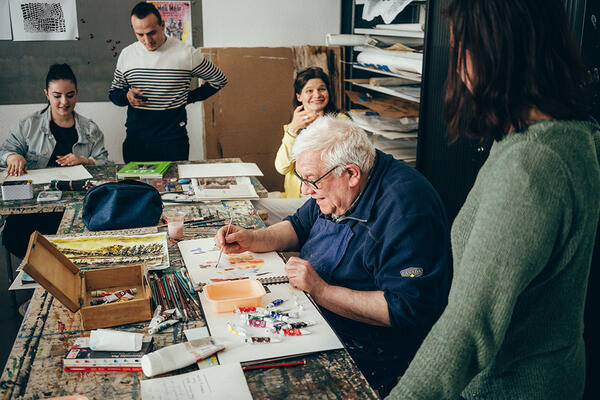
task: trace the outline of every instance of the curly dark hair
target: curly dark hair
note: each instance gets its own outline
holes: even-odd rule
[[[486,141],[491,139],[500,140],[513,128],[519,132],[528,125],[529,113],[535,109],[558,120],[586,119],[589,114],[584,88],[587,76],[578,48],[569,29],[565,12],[561,0],[452,0],[445,12],[449,20],[451,41],[444,107],[444,117],[448,123],[448,135],[452,143],[462,136]],[[468,88],[461,78],[461,74],[470,83]]]

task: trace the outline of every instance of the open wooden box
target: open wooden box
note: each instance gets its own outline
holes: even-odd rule
[[[148,320],[152,318],[151,307],[151,292],[144,277],[144,265],[137,265],[82,271],[57,249],[36,230],[31,236],[26,255],[23,261],[23,270],[33,278],[73,313],[80,311],[83,330],[88,330],[107,327]],[[134,299],[117,303],[110,303],[90,306],[90,301],[100,299],[90,295],[90,291],[97,290],[119,291],[136,287],[137,291]]]

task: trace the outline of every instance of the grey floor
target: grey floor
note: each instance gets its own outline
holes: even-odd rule
[[[6,253],[4,247],[0,245],[0,302],[3,306],[2,312],[0,312],[0,365],[4,368],[9,355],[14,341],[22,321],[22,316],[19,314],[18,307],[29,299],[33,293],[33,290],[25,290],[17,291],[14,298],[12,292],[8,292],[8,277],[6,263]],[[11,258],[13,271],[19,264],[21,260],[14,257]],[[12,276],[17,276],[14,272]]]

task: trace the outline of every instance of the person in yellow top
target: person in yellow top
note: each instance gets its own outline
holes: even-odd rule
[[[309,67],[299,71],[293,84],[295,93],[294,104],[295,108],[291,122],[283,126],[284,133],[281,145],[277,153],[275,161],[275,169],[284,176],[284,198],[296,198],[300,197],[301,182],[294,174],[295,163],[291,162],[289,154],[298,135],[319,117],[329,113],[344,118],[346,114],[340,114],[330,98],[330,81],[328,75],[319,67]]]

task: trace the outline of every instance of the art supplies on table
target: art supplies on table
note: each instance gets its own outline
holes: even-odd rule
[[[92,176],[83,165],[77,165],[75,166],[35,169],[31,169],[21,176],[8,176],[4,182],[26,180],[31,180],[33,184],[47,184],[54,180],[68,181],[92,179]]]
[[[256,279],[264,283],[286,282],[285,264],[279,255],[275,252],[260,253],[246,252],[238,254],[223,254],[218,267],[217,262],[220,250],[215,244],[212,238],[179,241],[178,245],[187,269],[195,287],[199,288],[206,284],[211,283],[243,278]]]
[[[108,327],[149,320],[152,316],[151,309],[152,294],[144,276],[144,264],[139,264],[82,271],[36,230],[31,236],[27,251],[22,263],[24,272],[30,275],[68,309],[73,313],[79,311],[81,316],[81,325],[84,330]],[[125,302],[118,302],[96,305],[88,305],[94,297],[91,293],[101,290],[114,292],[133,289],[137,290],[134,298]]]
[[[204,163],[202,164],[178,164],[178,176],[181,178],[198,178],[231,177],[236,177],[263,176],[263,174],[259,168],[255,163]]]
[[[62,191],[58,190],[51,190],[47,191],[40,191],[37,197],[37,202],[52,202],[60,200],[62,196]]]
[[[156,305],[161,307],[161,312],[165,313],[171,310],[176,309],[181,316],[175,315],[175,317],[164,318],[160,323],[165,323],[170,319],[182,319],[186,321],[190,319],[201,319],[201,313],[200,304],[193,289],[188,286],[181,271],[176,271],[171,274],[149,273],[149,283]],[[152,325],[152,320],[147,330],[152,329],[152,333],[158,332],[169,327],[164,325]]]
[[[255,200],[259,198],[249,177],[232,177],[192,178],[191,179],[195,201],[220,200],[241,200],[246,199]]]
[[[63,360],[63,367],[64,371],[82,372],[83,371],[142,371],[141,362],[141,358],[152,349],[152,336],[144,336],[140,350],[136,351],[118,351],[92,350],[90,346],[90,337],[83,337],[76,339]]]
[[[141,380],[141,395],[143,400],[251,400],[252,396],[240,365],[231,364],[229,365],[218,365],[184,374],[160,378]]]
[[[171,164],[169,161],[141,162],[132,161],[121,168],[117,173],[117,179],[135,179],[158,178],[162,178]]]
[[[35,289],[41,287],[36,281],[22,270],[17,270],[18,272],[16,278],[12,282],[8,290],[10,291],[15,290]]]
[[[167,237],[166,231],[151,234],[135,235],[118,234],[110,235],[80,236],[47,236],[48,240],[62,253],[76,265],[83,268],[102,268],[117,265],[142,263],[152,270],[166,269],[169,265]]]
[[[222,344],[216,343],[212,338],[208,338],[200,339],[176,344],[165,347],[143,356],[141,361],[143,373],[148,377],[151,377],[186,367],[209,357],[225,348]]]
[[[220,364],[242,363],[242,365],[248,365],[316,352],[325,351],[344,348],[342,344],[312,301],[302,291],[292,288],[288,283],[267,285],[269,292],[264,296],[262,307],[245,312],[221,313],[216,312],[209,304],[203,292],[200,296],[207,324],[212,338],[219,343],[225,345],[226,349],[217,354]],[[274,313],[297,312],[297,318],[288,318],[284,321],[279,321],[266,317]],[[262,318],[269,321],[270,328],[251,326],[245,322],[252,318]],[[276,332],[278,325],[282,329],[299,329],[292,336]],[[267,305],[277,299],[285,300],[280,304],[267,309]],[[293,328],[291,324],[305,322],[305,325],[295,325],[300,328]],[[243,334],[232,334],[232,329],[237,332]],[[304,335],[302,330],[311,332]],[[242,318],[244,313],[246,317]]]

